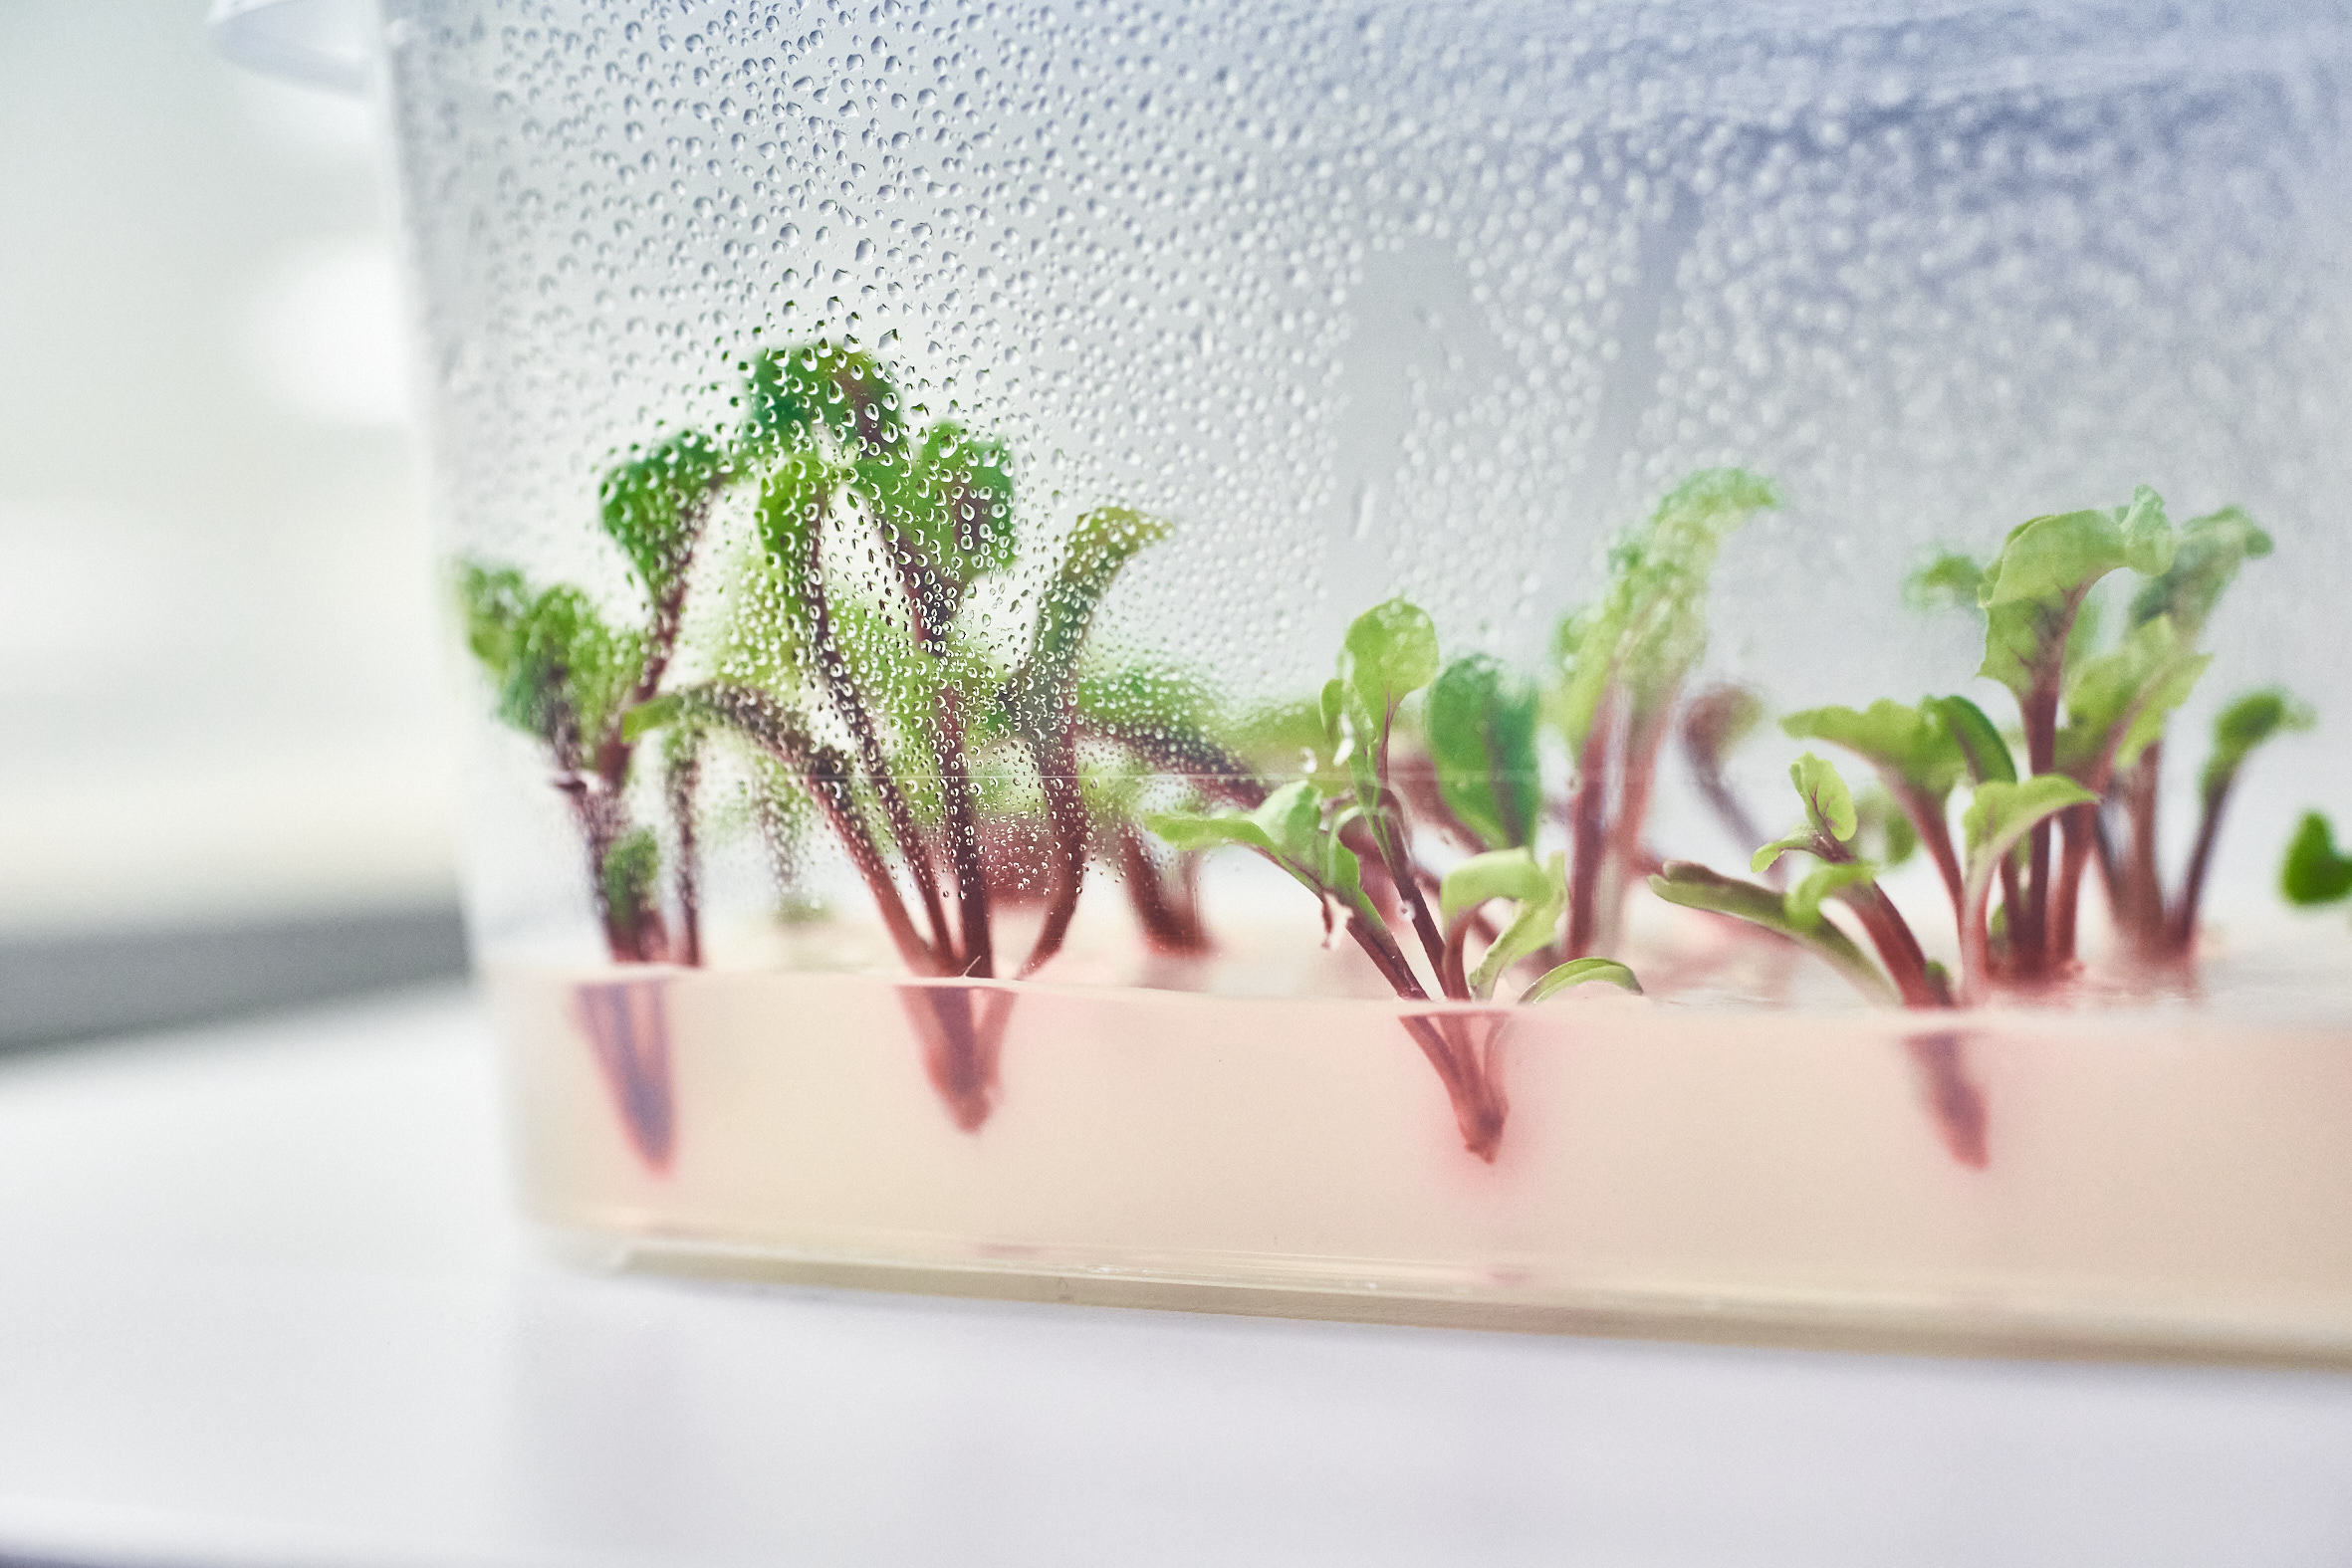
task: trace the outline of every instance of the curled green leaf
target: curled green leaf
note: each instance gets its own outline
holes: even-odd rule
[[[1548,971],[1529,988],[1520,998],[1521,1005],[1540,1003],[1571,988],[1588,983],[1609,984],[1636,995],[1643,995],[1643,988],[1632,970],[1621,963],[1603,958],[1589,957],[1566,962]]]
[[[1449,870],[1441,881],[1441,919],[1449,926],[1463,912],[1495,898],[1537,902],[1549,893],[1549,882],[1544,869],[1530,850],[1522,847],[1488,852],[1470,857]]]
[[[1900,1000],[1894,988],[1854,942],[1829,921],[1819,921],[1806,928],[1790,920],[1782,893],[1760,884],[1725,877],[1699,864],[1671,860],[1648,882],[1653,892],[1666,902],[1737,918],[1797,942],[1823,959],[1875,1005],[1892,1006]]]
[[[1756,851],[1751,862],[1752,872],[1759,875],[1768,872],[1785,853],[1793,851],[1815,852],[1818,835],[1808,826],[1765,844]]]
[[[605,532],[623,552],[637,580],[651,598],[658,600],[671,592],[695,548],[713,490],[730,474],[728,458],[718,445],[696,432],[683,432],[607,473],[599,492],[600,519]]]
[[[2213,749],[2201,775],[2202,793],[2210,800],[2230,784],[2250,753],[2279,734],[2311,730],[2317,722],[2314,710],[2278,686],[2246,693],[2226,706],[2215,720]]]
[[[1880,867],[1866,861],[1819,864],[1784,895],[1784,907],[1792,925],[1809,930],[1821,921],[1820,906],[1828,898],[1849,888],[1873,881]]]

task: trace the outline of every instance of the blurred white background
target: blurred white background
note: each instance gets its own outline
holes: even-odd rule
[[[431,557],[405,437],[402,314],[373,112],[359,102],[281,85],[230,67],[205,45],[202,4],[7,0],[0,21],[0,941],[444,906],[452,902],[453,766]]]

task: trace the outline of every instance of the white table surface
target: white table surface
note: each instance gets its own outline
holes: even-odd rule
[[[0,1063],[0,1557],[114,1565],[958,1564],[1604,1565],[2338,1565],[2352,1563],[2352,1378],[2313,1374],[1958,1362],[1730,1350],[608,1279],[538,1259],[508,1212],[487,1025],[469,999],[444,994]]]

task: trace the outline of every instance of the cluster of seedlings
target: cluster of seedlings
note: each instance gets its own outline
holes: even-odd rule
[[[2250,751],[2312,716],[2283,691],[2254,691],[2223,710],[2202,780],[2203,821],[2179,887],[2163,887],[2156,829],[2167,723],[2208,665],[2200,634],[2242,561],[2269,553],[2267,536],[2234,508],[2175,526],[2145,488],[2123,507],[2039,517],[2014,529],[1989,562],[1945,555],[1912,578],[1912,597],[1983,617],[1986,675],[2013,693],[2017,722],[2007,731],[1961,695],[1791,713],[1781,728],[1866,765],[1876,784],[1857,795],[1830,762],[1809,752],[1791,769],[1803,821],[1768,843],[1724,777],[1724,757],[1764,719],[1763,703],[1741,688],[1689,689],[1705,647],[1710,574],[1725,539],[1777,496],[1769,482],[1735,468],[1693,474],[1614,545],[1600,594],[1562,621],[1537,679],[1482,654],[1444,659],[1429,615],[1395,598],[1355,618],[1320,693],[1286,707],[1235,716],[1199,677],[1089,640],[1097,609],[1127,563],[1169,526],[1120,507],[1080,515],[1044,551],[1018,535],[1012,467],[1004,447],[911,405],[870,355],[821,340],[749,358],[733,429],[682,433],[626,455],[601,485],[600,520],[637,592],[623,621],[582,588],[471,560],[457,572],[469,644],[496,690],[499,717],[540,744],[577,827],[604,943],[614,963],[700,965],[703,802],[714,758],[747,786],[790,896],[811,841],[826,836],[859,878],[913,983],[902,992],[933,1081],[960,1127],[986,1120],[1015,992],[986,982],[1034,977],[1060,952],[1091,871],[1109,871],[1152,950],[1180,955],[1212,948],[1197,892],[1202,857],[1237,848],[1276,865],[1314,896],[1327,940],[1349,942],[1403,1001],[1402,1025],[1444,1081],[1467,1149],[1493,1160],[1508,1113],[1492,1054],[1510,1009],[1593,981],[1640,990],[1622,959],[1627,901],[1636,887],[1815,953],[1872,1001],[1938,1010],[2059,985],[2075,972],[2082,884],[2094,871],[2126,954],[2144,964],[2187,960],[2225,803]],[[1678,738],[1701,795],[1756,855],[1747,879],[1659,855],[1646,834],[1660,763]],[[1959,976],[1934,963],[1878,877],[1921,851],[1937,866],[1958,933]],[[2352,896],[2352,866],[2311,822],[2290,861],[2289,895]],[[605,1052],[629,1059],[630,1011],[605,993],[582,1016]],[[2101,640],[2093,588],[2119,570],[2141,579],[2115,636]]]

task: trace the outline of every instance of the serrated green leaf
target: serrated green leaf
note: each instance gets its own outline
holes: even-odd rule
[[[1967,759],[1938,706],[1925,699],[1917,709],[1882,698],[1861,712],[1847,707],[1826,707],[1790,714],[1781,721],[1782,731],[1792,739],[1821,741],[1843,747],[1902,780],[1937,801],[1945,798],[1967,771]]]
[[[1425,738],[1442,795],[1457,817],[1491,847],[1501,849],[1530,842],[1542,805],[1536,737],[1539,697],[1533,686],[1512,675],[1493,657],[1477,655],[1448,664],[1430,689],[1424,726]]]
[[[2301,819],[2290,843],[2281,872],[2281,893],[2291,905],[2310,907],[2337,902],[2352,894],[2352,859],[2337,853],[2329,820],[2318,812],[2307,812]]]
[[[2271,687],[2244,694],[2226,706],[2215,719],[2213,748],[2201,777],[2201,790],[2209,799],[2230,782],[2251,752],[2279,734],[2311,730],[2318,720],[2315,711],[2282,688]]]
[[[936,626],[954,619],[971,584],[984,575],[1010,568],[1016,553],[1010,456],[1000,443],[975,438],[955,424],[934,424],[916,449],[887,449],[854,465],[857,486],[903,579],[908,583],[927,619]]]
[[[607,536],[622,550],[638,582],[651,599],[658,600],[672,588],[692,554],[712,492],[731,471],[727,455],[720,446],[697,432],[683,432],[607,472],[599,489],[600,522]]]
[[[1826,899],[1847,888],[1872,881],[1878,873],[1879,867],[1867,861],[1819,864],[1789,890],[1782,900],[1790,923],[1808,931],[1821,921],[1820,906]]]
[[[1808,751],[1790,766],[1790,779],[1804,804],[1808,820],[1814,829],[1841,843],[1851,840],[1858,824],[1850,791],[1832,764]]]
[[[1643,988],[1632,970],[1622,963],[1604,958],[1589,957],[1566,962],[1548,971],[1525,992],[1519,1000],[1522,1005],[1540,1003],[1571,988],[1588,983],[1605,983],[1637,995],[1643,994]]]

